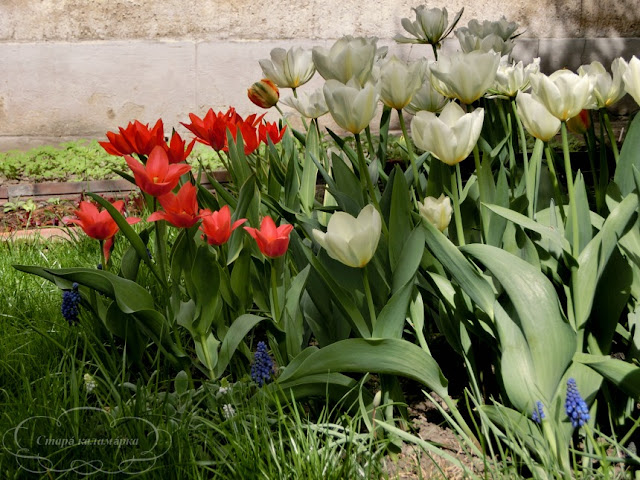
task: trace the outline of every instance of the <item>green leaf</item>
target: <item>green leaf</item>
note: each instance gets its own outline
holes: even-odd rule
[[[286,293],[284,323],[284,327],[286,338],[286,344],[287,354],[291,359],[299,354],[303,343],[304,327],[303,319],[300,304],[300,299],[303,292],[311,269],[311,265],[308,265],[296,275]]]
[[[574,289],[580,295],[575,295],[574,304],[576,326],[578,330],[584,328],[591,312],[597,285],[605,269],[610,257],[620,238],[636,213],[638,206],[638,196],[630,193],[608,216],[601,230],[591,241],[580,254],[578,258],[578,265],[577,280]]]
[[[418,270],[425,246],[425,235],[422,227],[419,224],[411,233],[407,232],[406,241],[403,241],[399,248],[400,252],[394,268],[393,266],[392,292],[396,292],[400,288],[412,279]]]
[[[286,367],[279,378],[279,382],[290,381],[313,375],[324,374],[331,372],[357,372],[361,373],[374,372],[383,374],[398,375],[416,380],[431,389],[440,396],[444,397],[448,395],[447,382],[435,360],[421,348],[407,341],[398,339],[345,339],[309,353],[305,350],[300,354],[305,356],[302,361],[293,363]]]
[[[577,353],[574,360],[590,367],[624,392],[637,400],[640,399],[640,367],[608,356],[592,355],[584,353]]]
[[[373,329],[372,337],[377,338],[401,338],[413,289],[413,281],[411,280],[395,292],[391,298],[383,308],[376,320],[376,323]]]
[[[215,379],[222,376],[237,348],[249,332],[259,323],[266,318],[250,314],[244,314],[234,320],[231,324],[222,341],[219,353],[218,361],[215,367]]]
[[[582,174],[579,170],[574,183],[575,195],[575,199],[577,210],[579,238],[579,251],[581,252],[592,239],[592,228],[588,201],[584,179]],[[573,236],[573,222],[570,209],[566,220],[565,237],[568,241],[572,241]]]
[[[411,232],[411,202],[408,185],[398,166],[395,166],[397,171],[393,178],[393,183],[390,210],[389,223],[389,259],[392,271],[395,271],[399,259],[403,250],[403,246]]]
[[[197,249],[191,270],[191,280],[195,289],[195,298],[196,306],[194,326],[194,331],[200,334],[204,334],[209,331],[214,320],[220,295],[219,294],[220,279],[218,267],[215,255],[207,243]]]
[[[318,170],[311,157],[312,154],[319,158],[320,150],[317,129],[312,127],[308,129],[305,145],[304,163],[302,169],[302,174],[299,191],[302,208],[307,212],[311,212],[315,198],[316,181]]]
[[[495,296],[491,286],[475,267],[471,264],[451,241],[437,229],[427,221],[423,221],[422,225],[425,231],[426,243],[433,254],[480,309],[484,311],[489,317],[493,317],[493,307]]]
[[[622,147],[614,176],[614,180],[621,192],[623,197],[633,192],[636,187],[633,172],[633,167],[640,169],[640,116],[637,115],[632,122]]]
[[[572,356],[576,350],[576,340],[575,335],[568,323],[564,320],[554,286],[539,270],[523,260],[498,248],[486,245],[475,244],[463,247],[462,250],[480,261],[500,283],[508,295],[517,315],[513,320],[518,323],[531,353],[531,357],[535,374],[535,383],[547,400],[552,397],[564,372],[571,361]]]

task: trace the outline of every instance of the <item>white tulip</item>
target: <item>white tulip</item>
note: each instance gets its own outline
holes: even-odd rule
[[[413,9],[416,15],[416,20],[412,21],[408,18],[402,18],[401,23],[403,27],[413,38],[397,35],[393,38],[399,43],[418,43],[436,45],[442,41],[451,31],[455,26],[459,20],[463,10],[460,10],[456,15],[452,24],[448,27],[448,13],[446,8],[441,9],[437,8],[427,9],[425,4]]]
[[[294,47],[288,50],[281,48],[276,48],[270,51],[271,59],[263,59],[258,61],[266,78],[272,81],[280,88],[296,88],[308,82],[313,76],[316,70],[313,62],[311,50],[304,49],[300,47]]]
[[[380,75],[381,99],[384,104],[394,109],[401,109],[408,105],[415,93],[422,85],[427,64],[423,61],[419,61],[408,64],[395,56],[393,56],[380,64]]]
[[[329,221],[326,234],[319,230],[313,230],[313,237],[320,246],[325,249],[330,257],[348,266],[356,268],[362,268],[368,264],[376,251],[381,233],[381,218],[379,212],[370,204],[362,209],[356,219],[345,212],[335,212]]]
[[[564,69],[555,72],[548,76],[541,73],[532,74],[530,78],[533,97],[542,103],[548,111],[561,121],[565,121],[575,116],[582,110],[586,108],[591,108],[595,106],[595,101],[592,94],[593,88],[589,77],[582,77],[568,70]]]
[[[446,230],[451,220],[453,210],[450,198],[446,196],[442,193],[439,198],[431,197],[430,196],[426,197],[422,203],[418,203],[418,207],[420,215],[442,232]]]
[[[593,87],[593,94],[597,103],[597,108],[605,108],[611,106],[619,101],[625,94],[623,82],[623,76],[628,67],[628,63],[621,58],[616,58],[611,65],[612,74],[608,73],[604,67],[600,62],[595,61],[588,65],[581,66],[578,70],[579,76],[588,76],[591,80]]]
[[[475,19],[469,20],[467,27],[462,27],[457,31],[464,30],[471,34],[481,38],[494,34],[501,38],[502,40],[506,41],[512,38],[514,33],[518,27],[518,23],[507,21],[504,16],[498,21],[492,21],[486,20],[481,23]]]
[[[625,87],[626,92],[630,94],[634,99],[636,103],[640,105],[640,60],[634,55],[628,64],[628,67],[626,71],[623,76],[623,80]]]
[[[462,28],[457,30],[455,34],[459,41],[462,51],[466,53],[474,51],[479,51],[488,52],[493,50],[501,55],[509,55],[515,45],[512,40],[504,40],[494,32],[484,37],[480,37],[473,34],[467,30]]]
[[[516,101],[519,118],[526,129],[532,136],[546,142],[550,141],[558,132],[561,126],[560,120],[550,113],[545,106],[530,94],[519,92],[516,97]]]
[[[330,49],[322,47],[314,47],[312,53],[314,63],[319,74],[326,80],[334,79],[344,84],[348,83],[350,79],[355,78],[360,85],[364,85],[369,80],[376,55],[381,55],[387,51],[377,51],[377,38],[373,37],[368,38],[360,37],[345,36],[335,42]]]
[[[436,157],[448,165],[454,165],[465,159],[470,154],[477,142],[481,132],[484,118],[484,112],[482,108],[477,109],[470,113],[465,114],[464,110],[455,102],[451,102],[444,107],[439,117],[431,112],[421,111],[417,113],[412,122],[412,137],[417,147],[430,152]]]
[[[325,100],[324,94],[321,88],[319,88],[310,92],[300,92],[297,98],[292,96],[286,98],[280,101],[282,103],[293,108],[304,117],[309,118],[317,118],[329,112],[329,110]]]
[[[524,66],[522,61],[515,63],[508,63],[508,56],[503,56],[497,71],[495,82],[491,90],[498,95],[510,98],[515,97],[519,91],[526,91],[530,85],[530,78],[531,74],[539,72],[540,66],[540,59],[536,58],[528,65]]]
[[[326,102],[332,117],[339,126],[352,133],[357,134],[367,127],[375,115],[380,96],[377,87],[370,83],[368,83],[361,89],[356,81],[352,79],[345,85],[336,80],[328,80],[323,87],[323,91]]]
[[[461,103],[470,104],[484,95],[488,88],[493,85],[500,60],[500,54],[493,52],[485,52],[476,51],[468,53],[459,52],[441,59],[431,65],[431,80],[433,87],[443,95],[449,98],[457,98]]]

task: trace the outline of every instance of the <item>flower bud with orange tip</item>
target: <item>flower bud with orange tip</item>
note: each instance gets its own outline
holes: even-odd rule
[[[567,126],[570,131],[576,134],[585,134],[588,130],[591,123],[588,109],[583,109],[579,114],[567,120]]]
[[[279,97],[279,91],[277,86],[270,80],[266,79],[263,79],[254,83],[248,90],[248,97],[254,104],[262,108],[267,109],[277,104]]]

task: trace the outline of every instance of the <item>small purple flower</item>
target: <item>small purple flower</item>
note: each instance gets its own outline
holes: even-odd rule
[[[534,407],[532,415],[532,420],[540,425],[545,416],[542,401],[537,401]]]
[[[574,428],[576,428],[584,425],[590,418],[588,406],[580,394],[577,388],[576,382],[574,378],[569,378],[567,382],[567,395],[565,405],[566,412]]]
[[[74,282],[72,286],[72,290],[67,290],[63,291],[62,298],[61,312],[63,317],[68,321],[70,325],[77,323],[79,312],[78,306],[80,302],[81,297],[78,291],[78,284]]]
[[[256,351],[254,355],[254,362],[251,367],[251,377],[253,381],[257,383],[260,388],[265,384],[269,382],[274,372],[274,364],[272,359],[268,353],[266,343],[262,341],[258,343]]]

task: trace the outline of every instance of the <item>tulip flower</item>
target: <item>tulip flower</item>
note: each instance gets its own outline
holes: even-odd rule
[[[289,224],[284,224],[276,227],[272,217],[266,216],[262,220],[260,229],[248,227],[243,228],[255,239],[259,249],[266,256],[272,258],[280,257],[286,253],[289,243],[289,236],[294,227]]]
[[[623,76],[628,68],[628,63],[621,58],[617,58],[612,61],[611,68],[612,74],[609,74],[600,62],[595,61],[590,64],[579,67],[578,72],[579,76],[586,76],[590,77],[593,87],[593,93],[598,108],[605,108],[614,105],[624,96],[625,92],[623,82]]]
[[[512,36],[518,26],[515,22],[508,22],[504,16],[500,21],[485,21],[481,23],[474,19],[469,22],[467,27],[462,27],[457,30],[456,34],[463,52],[468,53],[472,51],[482,51],[486,52],[493,50],[501,55],[509,55],[515,45],[512,39]]]
[[[294,47],[288,50],[280,48],[276,48],[270,51],[271,60],[266,59],[258,60],[265,77],[281,88],[290,88],[294,89],[308,82],[313,76],[316,70],[313,60],[311,50],[307,50],[300,47]]]
[[[180,189],[177,194],[170,192],[159,197],[158,200],[164,211],[157,211],[150,215],[146,221],[153,222],[160,220],[166,220],[177,228],[191,228],[200,218],[200,214],[198,213],[197,188],[187,181]]]
[[[575,116],[584,108],[591,108],[596,105],[592,93],[593,88],[588,77],[581,77],[568,70],[564,69],[555,72],[548,76],[541,73],[532,74],[530,78],[533,97],[542,103],[550,113],[560,120],[565,121]]]
[[[177,132],[174,132],[168,145],[164,143],[162,144],[165,148],[166,153],[170,164],[175,164],[184,162],[191,152],[194,146],[196,140],[194,139],[188,145]]]
[[[196,136],[196,140],[203,144],[211,146],[215,151],[219,151],[225,148],[227,139],[227,134],[228,124],[236,124],[238,115],[233,108],[229,108],[229,110],[225,113],[220,112],[214,113],[213,109],[209,109],[206,115],[201,119],[191,112],[189,116],[191,124],[180,123],[189,130]]]
[[[413,38],[406,37],[401,35],[395,35],[394,40],[399,43],[412,43],[437,45],[448,36],[458,22],[462,14],[463,10],[462,8],[456,15],[453,22],[448,27],[448,13],[446,8],[441,9],[437,8],[427,9],[425,4],[413,9],[416,15],[416,20],[412,22],[409,18],[402,18],[401,23],[403,27]]]
[[[433,197],[426,197],[422,203],[418,203],[418,207],[420,215],[442,232],[446,230],[451,220],[452,214],[453,212],[450,198],[441,194],[437,199]]]
[[[469,105],[484,95],[488,88],[493,85],[500,60],[500,54],[493,52],[485,52],[475,51],[468,53],[457,53],[433,63],[431,67],[431,80],[434,88],[448,98],[456,98],[462,103]]]
[[[155,197],[158,197],[171,191],[177,185],[181,175],[191,170],[191,166],[184,164],[169,164],[169,159],[165,151],[162,146],[156,146],[151,152],[145,166],[131,156],[125,156],[125,160],[133,172],[136,183],[141,190]]]
[[[570,131],[576,134],[582,135],[586,133],[589,128],[591,123],[589,114],[589,110],[583,109],[577,116],[570,118],[567,122],[567,126]]]
[[[287,127],[285,126],[281,129],[279,129],[277,123],[273,122],[268,122],[259,125],[258,130],[258,135],[259,141],[267,145],[269,139],[274,145],[279,143],[283,137]]]
[[[519,92],[516,98],[516,102],[519,116],[526,130],[533,136],[545,142],[549,141],[559,132],[561,125],[560,120],[550,113],[544,105],[530,94]]]
[[[628,67],[623,75],[623,80],[626,92],[630,94],[634,99],[636,103],[640,105],[640,60],[634,55],[629,62]]]
[[[292,96],[282,100],[282,103],[290,107],[295,109],[298,113],[304,117],[314,119],[326,114],[329,110],[324,97],[322,89],[317,89],[311,92],[303,92],[299,93],[297,98]]]
[[[395,56],[393,56],[381,63],[380,70],[380,83],[381,89],[380,98],[384,104],[394,109],[402,109],[407,106],[416,92],[422,85],[423,80],[427,64],[423,61],[419,61],[408,64]]]
[[[427,65],[422,85],[413,96],[411,102],[404,109],[409,113],[414,115],[419,111],[429,111],[435,113],[439,113],[448,102],[447,98],[433,88],[431,81],[430,67],[433,62],[429,62]]]
[[[519,91],[526,91],[530,85],[530,76],[534,73],[539,72],[540,66],[540,58],[535,58],[532,63],[525,66],[522,61],[515,63],[510,63],[507,56],[503,56],[498,67],[494,84],[490,91],[502,97],[513,98],[517,95]]]
[[[247,220],[243,218],[238,220],[231,224],[231,216],[229,207],[226,205],[219,210],[212,213],[209,209],[199,211],[202,219],[202,224],[200,229],[206,237],[207,242],[211,245],[221,246],[228,241],[233,231]]]
[[[373,256],[377,248],[381,233],[381,218],[379,212],[373,205],[369,204],[362,209],[356,219],[345,212],[337,212],[332,215],[327,227],[327,233],[316,230],[312,231],[314,238],[319,245],[326,250],[329,256],[348,266],[356,268],[362,268],[367,265]]]
[[[484,117],[484,111],[480,108],[466,114],[460,106],[454,102],[450,102],[444,108],[438,118],[433,112],[420,111],[415,115],[412,125],[412,137],[416,145],[423,150],[428,151],[443,162],[452,166],[467,158],[478,140],[482,128]]]
[[[246,120],[237,122],[235,125],[229,124],[229,129],[234,142],[237,142],[237,135],[239,131],[242,137],[244,148],[244,153],[247,155],[252,153],[259,147],[260,143],[257,125],[253,125],[251,119],[253,115]],[[228,152],[228,146],[224,146],[223,150]]]
[[[279,91],[276,85],[270,79],[263,79],[255,83],[247,90],[248,97],[254,104],[262,108],[267,109],[277,104],[279,97]]]
[[[86,234],[91,238],[104,241],[103,246],[104,262],[108,262],[114,235],[118,232],[119,228],[115,221],[106,209],[99,211],[96,205],[88,201],[81,201],[78,209],[74,211],[75,218],[71,218],[67,217],[63,218],[63,222],[79,225]],[[124,210],[124,201],[120,200],[112,203],[113,207],[122,214]],[[133,225],[141,220],[139,218],[131,217],[127,217],[126,222]]]
[[[149,127],[136,120],[125,128],[119,127],[120,133],[107,132],[108,142],[99,142],[106,152],[112,155],[120,156],[129,155],[135,153],[139,155],[149,155],[155,146],[164,144],[164,132],[162,119],[158,120],[153,128],[149,129]]]
[[[376,87],[370,83],[361,88],[354,80],[350,80],[348,84],[343,84],[336,80],[328,80],[325,84],[323,90],[326,102],[332,117],[339,126],[354,134],[358,134],[369,125],[375,114],[379,99],[379,94]]]
[[[345,36],[336,41],[330,49],[322,47],[314,47],[312,51],[313,60],[320,75],[326,80],[333,79],[346,85],[353,77],[362,87],[370,78],[377,50],[377,38],[373,37],[368,38],[360,37]]]

